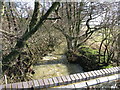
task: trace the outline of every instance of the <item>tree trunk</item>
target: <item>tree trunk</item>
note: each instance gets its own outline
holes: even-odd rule
[[[117,60],[118,58],[117,62],[118,60],[117,65],[119,65],[120,61],[120,32],[118,35],[118,42],[117,40],[118,44],[118,53]],[[119,0],[118,7],[118,30],[120,27],[120,2]]]
[[[3,18],[2,17],[4,13],[4,2],[0,1],[0,29],[2,29],[2,24]],[[1,77],[2,69],[2,33],[0,31],[0,75]]]
[[[71,41],[68,37],[66,40],[67,40],[67,47],[68,51],[69,51],[73,50],[72,43],[72,39]]]
[[[119,65],[120,61],[120,33],[118,36],[118,50],[117,61],[117,65]]]

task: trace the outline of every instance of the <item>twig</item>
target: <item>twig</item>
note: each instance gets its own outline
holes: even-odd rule
[[[17,39],[17,36],[8,32],[4,30],[0,29],[0,31],[1,33],[11,37],[16,37]]]

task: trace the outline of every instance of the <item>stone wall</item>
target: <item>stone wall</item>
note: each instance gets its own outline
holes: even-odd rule
[[[81,73],[78,73],[65,76],[56,77],[45,79],[41,79],[28,81],[26,82],[12,83],[4,85],[0,85],[0,90],[5,88],[8,89],[8,88],[17,89],[36,88],[34,89],[39,88],[44,89],[59,88],[71,88],[75,89],[84,88],[90,88],[91,86],[100,87],[106,86],[107,85],[102,83],[107,83],[109,88],[110,84],[111,86],[111,81],[119,80],[120,78],[120,67],[112,67],[114,68],[109,68],[105,69],[97,70]],[[113,81],[113,86],[115,86]]]

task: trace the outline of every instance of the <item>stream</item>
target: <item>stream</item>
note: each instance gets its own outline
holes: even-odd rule
[[[35,75],[32,77],[35,79],[42,79],[55,77],[64,75],[68,75],[76,73],[80,73],[84,71],[83,70],[81,66],[77,64],[72,64],[68,62],[66,56],[61,54],[50,54],[44,57],[43,58],[41,61],[40,59],[36,65],[35,64],[33,68],[35,71]]]

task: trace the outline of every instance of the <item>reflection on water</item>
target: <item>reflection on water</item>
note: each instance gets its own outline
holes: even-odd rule
[[[70,64],[67,60],[65,55],[49,55],[47,56],[46,56],[41,60],[34,66],[34,69],[36,72],[33,78],[35,79],[39,79],[48,78],[55,77],[59,76],[72,74],[75,73],[79,73],[83,72],[82,68],[77,64]]]

